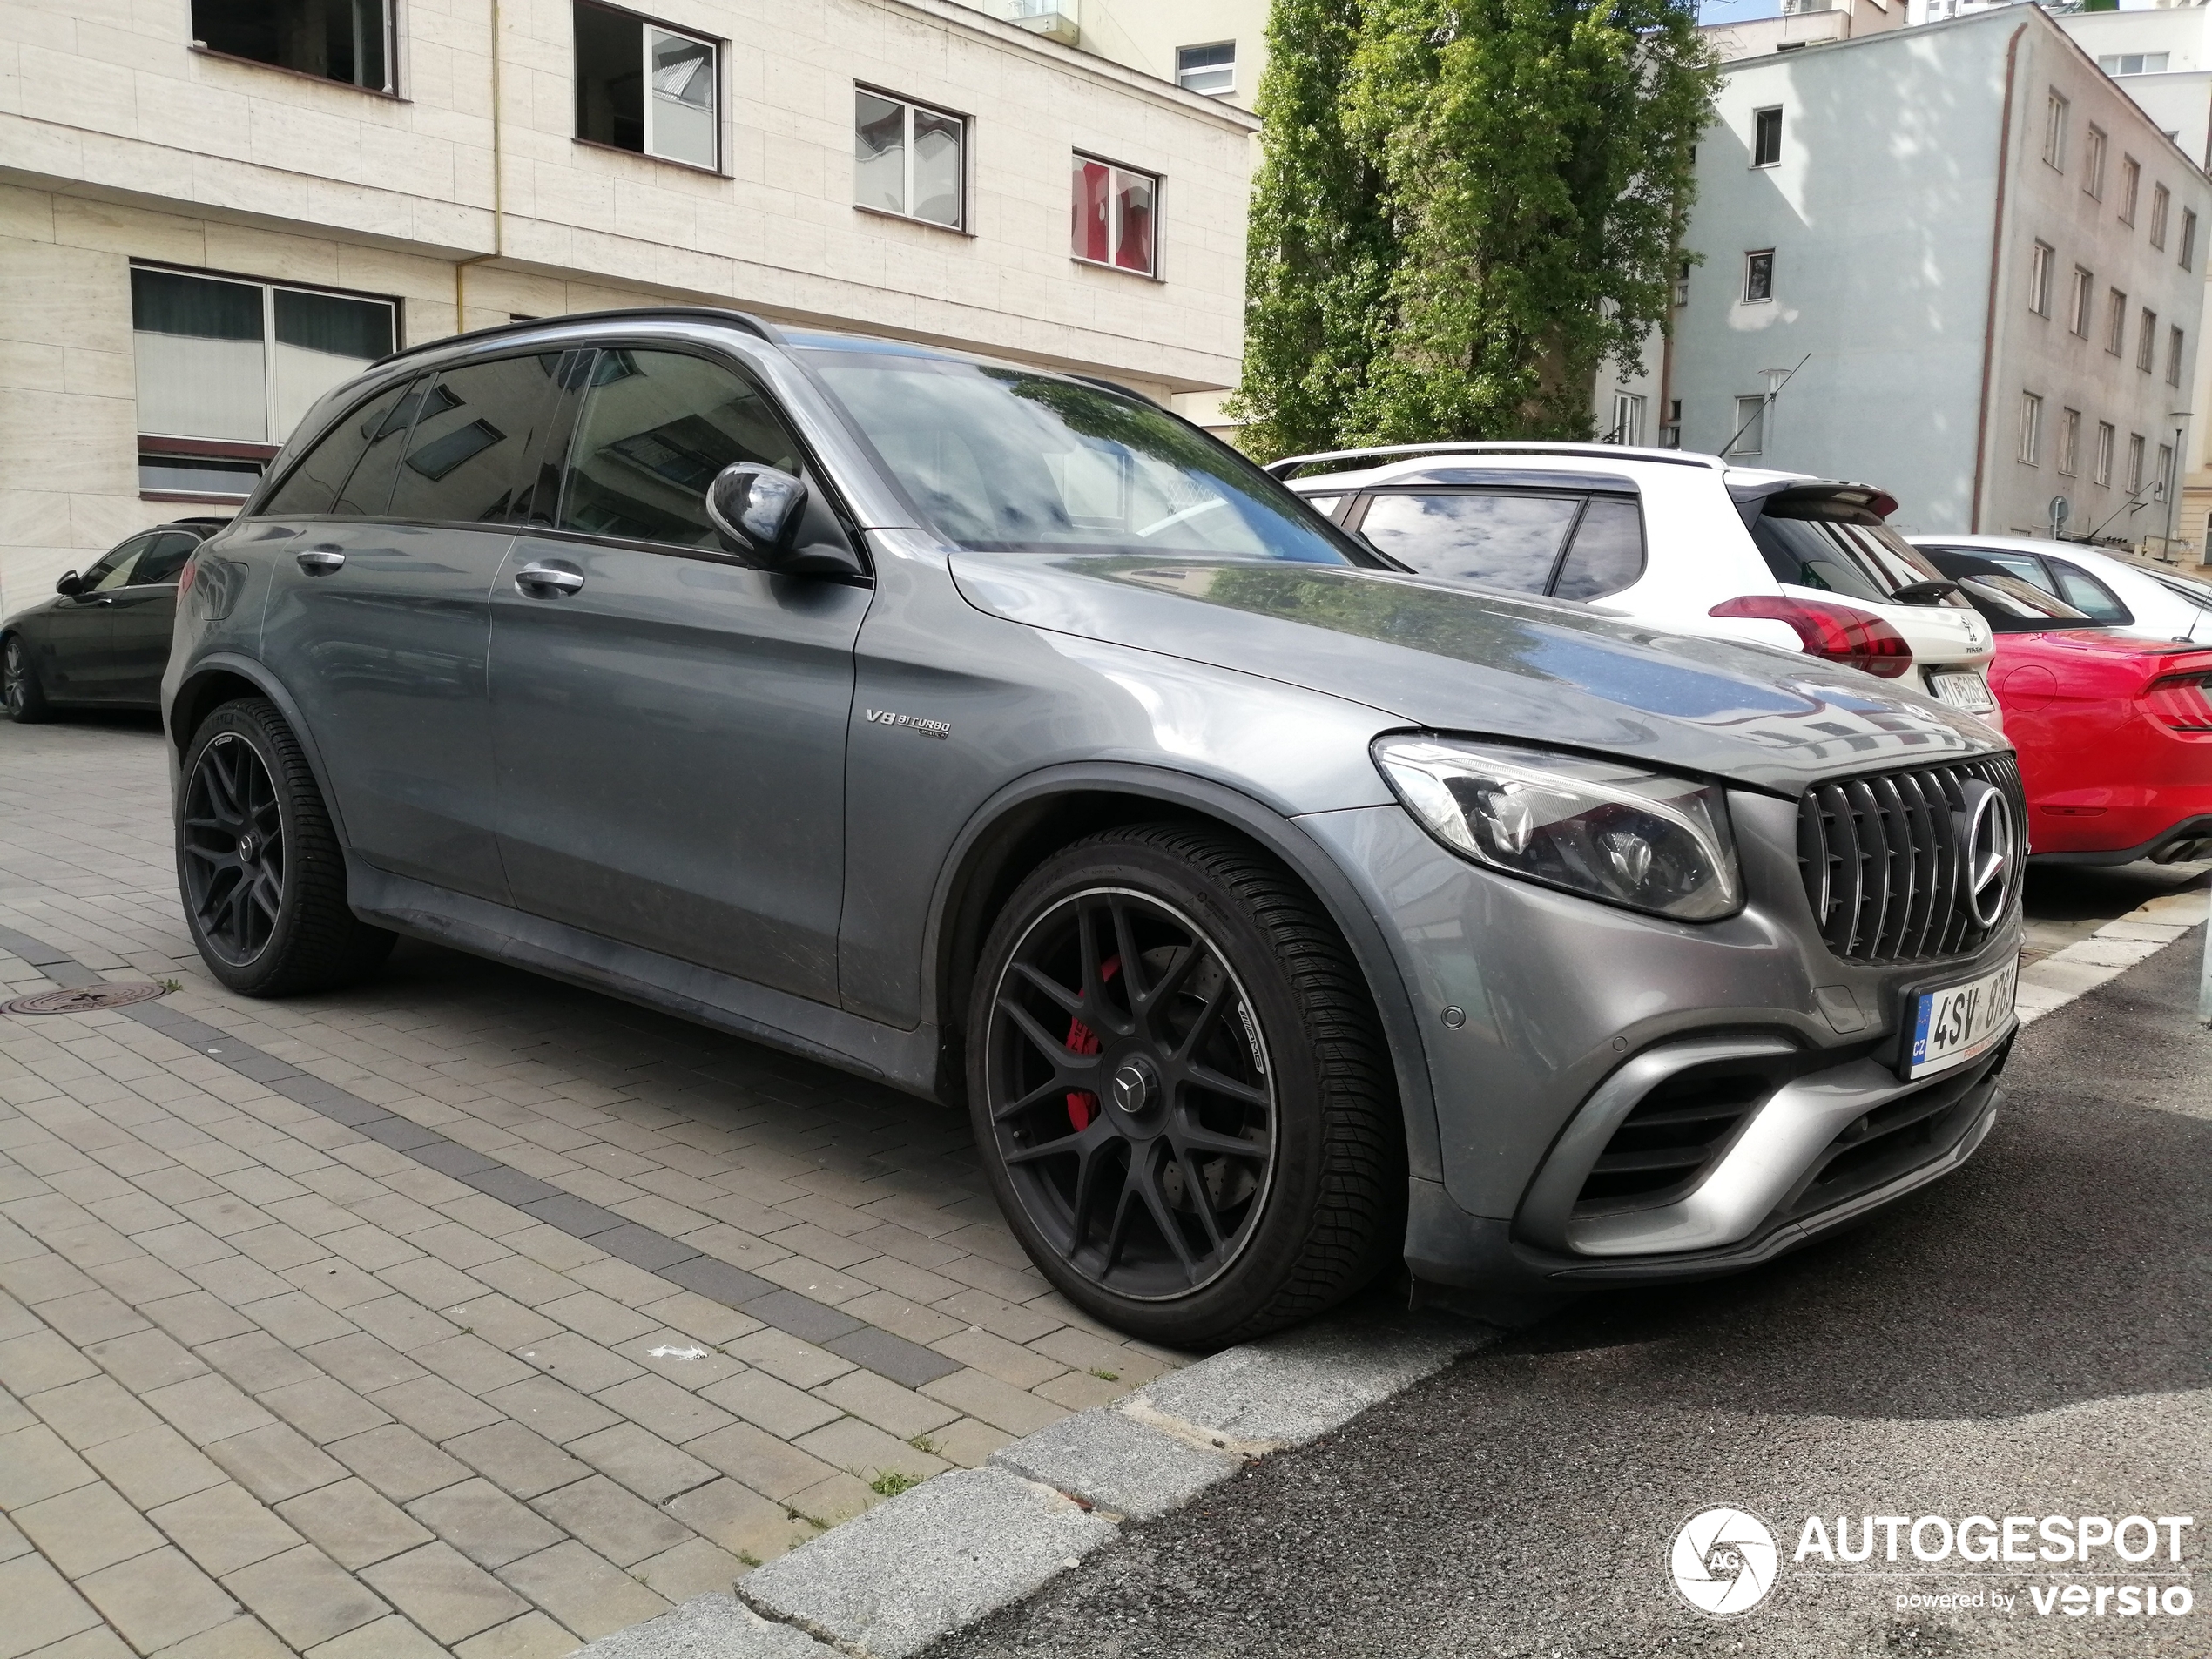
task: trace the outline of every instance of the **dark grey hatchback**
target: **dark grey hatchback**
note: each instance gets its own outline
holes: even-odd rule
[[[2012,1031],[2021,804],[2010,752],[1971,716],[1819,661],[1625,625],[1573,603],[1450,589],[1388,568],[1233,452],[1150,403],[1104,384],[902,343],[776,329],[734,313],[671,308],[514,326],[401,353],[323,401],[238,520],[194,558],[165,688],[185,910],[210,969],[233,988],[268,996],[334,986],[371,968],[401,931],[668,1008],[968,1109],[1009,1224],[1049,1280],[1092,1313],[1157,1342],[1214,1345],[1317,1312],[1401,1259],[1418,1280],[1507,1291],[1708,1274],[1755,1264],[1952,1170],[1985,1136]]]

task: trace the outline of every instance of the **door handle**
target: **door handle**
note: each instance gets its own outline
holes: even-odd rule
[[[337,549],[329,547],[314,547],[295,555],[297,565],[307,574],[312,577],[329,575],[342,568],[346,561],[346,555]]]
[[[547,597],[550,594],[564,596],[577,592],[585,583],[585,578],[581,573],[553,565],[533,563],[525,566],[516,572],[514,581],[518,590],[529,597]]]

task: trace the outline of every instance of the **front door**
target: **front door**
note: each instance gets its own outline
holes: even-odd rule
[[[138,562],[158,537],[148,534],[131,539],[108,552],[83,573],[78,593],[63,597],[40,616],[30,637],[39,682],[46,695],[60,702],[98,703],[116,700],[118,682],[114,653],[114,606]]]
[[[541,916],[826,1003],[836,1002],[835,941],[842,894],[843,771],[855,639],[871,595],[866,587],[766,574],[725,554],[703,510],[705,485],[725,464],[750,460],[805,474],[821,488],[784,419],[753,381],[726,361],[664,350],[606,349],[588,377],[556,523],[518,538],[492,597],[491,680],[500,795],[500,846],[516,906]]]
[[[113,593],[110,609],[111,634],[110,645],[116,700],[150,706],[158,705],[160,682],[167,664],[173,629],[179,575],[201,538],[189,531],[165,531],[157,536],[138,561],[126,583]]]
[[[476,361],[446,369],[409,388],[395,388],[340,421],[323,442],[360,451],[342,482],[321,516],[301,515],[278,569],[264,625],[263,654],[291,690],[319,745],[351,849],[379,868],[503,903],[508,895],[496,845],[488,702],[489,593],[515,535],[510,523],[556,398],[557,354]],[[295,469],[294,477],[318,470],[320,445]],[[287,503],[290,480],[273,496],[273,508]]]

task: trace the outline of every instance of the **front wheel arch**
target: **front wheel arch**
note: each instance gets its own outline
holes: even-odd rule
[[[939,1062],[939,1097],[958,1101],[965,1086],[964,1026],[975,966],[991,922],[1024,877],[1063,847],[1105,826],[1169,819],[1198,821],[1240,835],[1285,866],[1327,914],[1359,969],[1381,1023],[1396,1077],[1408,1173],[1430,1181],[1442,1180],[1439,1128],[1417,1007],[1390,943],[1353,885],[1328,853],[1291,819],[1249,794],[1209,779],[1139,764],[1097,762],[1046,768],[1005,786],[974,813],[948,858],[934,899],[924,960],[930,966],[932,1007],[944,1036]]]

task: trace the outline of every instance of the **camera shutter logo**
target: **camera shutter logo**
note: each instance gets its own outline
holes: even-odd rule
[[[1778,1552],[1771,1533],[1756,1516],[1735,1508],[1721,1507],[1703,1511],[1685,1522],[1675,1537],[1669,1559],[1674,1584],[1685,1601],[1705,1614],[1726,1617],[1748,1611],[1764,1600],[1772,1587],[1778,1569]]]

